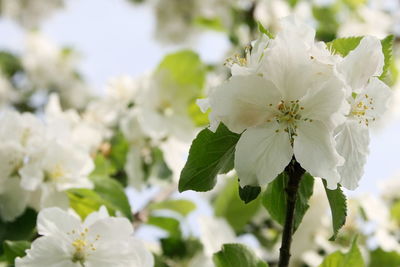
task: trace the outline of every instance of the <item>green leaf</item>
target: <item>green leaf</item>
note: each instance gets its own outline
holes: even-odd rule
[[[148,219],[147,224],[151,225],[156,226],[168,232],[170,236],[170,237],[179,238],[181,237],[180,222],[176,219],[169,217],[152,216]]]
[[[391,210],[391,218],[396,221],[399,226],[400,224],[400,200],[397,201],[392,205]]]
[[[163,255],[164,256],[174,259],[191,259],[201,250],[202,246],[200,242],[197,239],[191,238],[184,240],[181,238],[173,237],[164,238],[160,239]],[[175,266],[174,264],[170,267]]]
[[[242,188],[239,184],[239,195],[240,197],[246,204],[252,201],[257,198],[261,191],[261,187],[259,186],[251,186],[247,185]]]
[[[31,239],[34,235],[36,224],[37,212],[32,209],[27,209],[24,214],[19,217],[13,222],[2,222],[0,219],[0,243],[6,240],[27,240]],[[2,248],[0,245],[0,251]],[[1,250],[0,253],[1,255]]]
[[[285,191],[289,178],[285,172],[283,172],[269,184],[267,188],[262,197],[262,202],[264,206],[268,211],[272,218],[278,222],[279,224],[284,225],[286,214],[287,200],[286,191]],[[307,173],[303,175],[300,183],[296,201],[294,223],[294,230],[296,230],[300,224],[305,214],[309,207],[308,202],[313,193],[314,179],[312,176]]]
[[[184,98],[193,99],[199,96],[200,91],[203,87],[205,82],[206,68],[200,59],[200,57],[195,52],[188,50],[183,50],[178,52],[167,55],[160,63],[155,73],[155,77],[163,87],[170,98],[171,101]]]
[[[366,1],[367,0],[344,0],[344,3],[348,5],[350,8],[355,9],[362,5],[365,5]]]
[[[91,174],[91,176],[97,175],[108,176],[113,174],[117,171],[116,170],[112,163],[106,158],[101,154],[97,154],[94,160],[95,166],[95,168]]]
[[[16,73],[19,71],[22,71],[22,66],[19,58],[15,55],[11,53],[3,51],[0,51],[0,71],[6,75],[7,77],[11,77]]]
[[[331,211],[332,216],[333,236],[329,239],[333,242],[336,238],[339,230],[345,223],[346,222],[347,210],[346,198],[341,189],[339,185],[338,185],[337,189],[333,190],[327,189],[325,180],[323,180],[324,185]]]
[[[351,51],[355,49],[359,44],[362,38],[363,37],[349,37],[345,38],[342,38],[336,39],[331,42],[327,43],[328,48],[333,50],[335,54],[339,54],[344,57]]]
[[[327,256],[319,267],[365,267],[365,264],[360,251],[356,243],[356,239],[355,238],[350,249],[346,254],[339,251],[337,251]]]
[[[337,20],[337,14],[339,9],[337,5],[333,4],[334,5],[326,5],[320,6],[314,5],[312,8],[312,12],[314,17],[318,23],[316,34],[316,38],[321,41],[328,42],[336,38],[336,34],[339,27],[339,24]]]
[[[115,180],[104,176],[93,176],[91,178],[94,183],[94,190],[101,198],[107,204],[106,206],[110,207],[116,211],[120,211],[124,216],[131,220],[133,219],[132,214],[132,210],[129,201],[121,184]]]
[[[151,204],[149,208],[152,210],[166,209],[174,211],[182,215],[182,216],[186,216],[191,212],[196,209],[196,205],[191,201],[182,199],[177,199],[179,200],[167,200],[162,202],[156,203]]]
[[[241,244],[224,244],[221,251],[218,252],[213,255],[213,260],[216,266],[217,267],[268,267],[268,264],[260,259],[249,249],[245,245]]]
[[[370,256],[370,262],[369,267],[399,267],[400,265],[400,254],[394,251],[390,252],[387,252],[379,248],[373,251],[371,251]]]
[[[120,132],[119,132],[112,138],[111,143],[111,149],[110,153],[109,158],[116,170],[123,170],[126,160],[127,154],[129,150],[129,144],[122,133]]]
[[[115,180],[104,176],[92,176],[91,179],[95,185],[93,190],[82,188],[72,189],[68,190],[67,194],[69,198],[71,208],[73,208],[81,217],[83,219],[92,212],[97,211],[103,204],[112,215],[115,215],[116,211],[120,212],[129,219],[132,220],[132,214],[130,204],[122,186]]]
[[[235,147],[239,139],[240,135],[229,131],[221,122],[216,132],[214,133],[208,129],[203,129],[193,141],[189,153],[188,159],[181,173],[179,184],[179,191],[182,192],[187,190],[202,191],[206,191],[210,190],[215,186],[217,174],[227,172],[233,168],[233,166]]]
[[[30,242],[26,241],[10,241],[8,240],[3,242],[3,249],[6,261],[9,263],[7,264],[13,265],[15,260],[15,258],[25,256],[25,251],[30,248]]]
[[[204,113],[202,112],[199,107],[196,103],[194,99],[190,104],[188,108],[188,113],[195,125],[196,126],[200,127],[204,127],[208,125],[209,123],[208,115],[210,111],[209,109],[206,113]]]
[[[378,78],[381,79],[383,82],[386,79],[391,65],[394,65],[393,51],[394,37],[393,35],[390,35],[388,36],[382,40],[381,39],[382,50],[384,57],[384,62],[383,71],[380,77]],[[390,85],[390,80],[389,83]]]
[[[256,214],[260,207],[260,197],[256,199],[250,203],[246,204],[240,199],[238,191],[239,184],[236,178],[231,178],[233,179],[228,180],[225,188],[220,191],[214,202],[214,207],[215,215],[220,217],[224,217],[232,227],[237,232],[243,229],[244,226],[250,221],[252,217]]]
[[[205,28],[208,29],[222,32],[225,31],[224,25],[219,17],[212,18],[202,17],[196,17],[194,21],[195,24]]]
[[[83,220],[91,213],[99,210],[102,205],[106,206],[109,212],[113,215],[115,214],[111,208],[107,204],[95,191],[89,189],[81,188],[76,189],[71,189],[67,191],[68,199],[69,197],[70,206]]]
[[[273,34],[269,31],[259,22],[258,21],[258,26],[259,32],[260,32],[266,35],[271,39],[275,38],[274,37]]]

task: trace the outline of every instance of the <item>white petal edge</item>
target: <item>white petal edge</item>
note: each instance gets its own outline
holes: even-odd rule
[[[320,177],[326,180],[329,189],[336,189],[337,184],[340,180],[340,177],[336,167],[344,163],[344,159],[337,153],[333,136],[333,132],[330,132],[324,123],[318,121],[308,122],[298,123],[297,135],[294,141],[294,154],[296,159],[305,170],[315,177]]]
[[[235,157],[235,168],[239,177],[241,186],[250,185],[264,185],[270,182],[280,174],[289,163],[292,158],[293,153],[288,134],[281,129],[277,132],[279,126],[274,121],[264,126],[255,128],[251,128],[245,131],[241,136],[236,146]]]

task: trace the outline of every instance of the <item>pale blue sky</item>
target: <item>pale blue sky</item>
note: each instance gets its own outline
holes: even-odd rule
[[[78,50],[82,56],[81,70],[93,88],[100,91],[109,77],[122,74],[137,76],[153,69],[167,52],[174,51],[179,47],[164,47],[156,42],[153,37],[154,31],[154,19],[151,8],[142,5],[138,6],[130,4],[125,0],[70,0],[66,9],[58,12],[42,24],[41,30],[44,34],[60,45],[72,46]],[[399,157],[400,145],[400,119],[396,120],[378,133],[372,136],[371,151],[365,171],[364,177],[360,183],[360,188],[354,193],[377,192],[376,182],[389,177],[400,171],[400,161]],[[190,44],[201,56],[203,60],[214,62],[221,62],[226,56],[226,52],[229,45],[225,36],[217,33],[208,33],[201,36]],[[0,19],[0,48],[19,50],[23,47],[23,30],[16,24],[8,20]]]

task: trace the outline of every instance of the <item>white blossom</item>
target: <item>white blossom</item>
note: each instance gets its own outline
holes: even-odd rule
[[[125,218],[119,218],[109,217],[106,209],[103,207],[97,212],[91,213],[83,222],[77,217],[66,212],[58,208],[50,208],[42,210],[38,216],[37,229],[40,236],[31,244],[31,249],[27,250],[27,255],[22,258],[17,258],[15,263],[17,267],[67,266],[104,267],[108,266],[125,267],[150,267],[154,265],[153,256],[143,246],[141,242],[132,237],[133,229],[132,224]]]
[[[312,176],[323,177],[327,180],[329,188],[335,188],[340,179],[336,168],[343,163],[343,158],[336,152],[333,134],[335,127],[344,120],[345,100],[344,85],[337,76],[333,64],[325,64],[313,56],[315,31],[308,27],[302,27],[298,21],[288,18],[282,22],[283,30],[277,34],[276,39],[270,40],[260,59],[257,73],[253,74],[232,76],[228,81],[212,91],[208,99],[211,110],[210,119],[215,126],[215,120],[223,122],[231,131],[242,134],[236,147],[235,158],[235,168],[239,175],[241,185],[262,185],[271,181],[287,166],[294,155],[296,159]],[[245,59],[241,65],[247,64]]]
[[[341,176],[341,184],[348,189],[353,190],[358,186],[358,181],[362,178],[366,158],[369,152],[369,125],[381,117],[386,110],[391,93],[390,88],[378,78],[382,72],[384,62],[384,58],[380,41],[376,38],[368,36],[363,38],[357,48],[350,52],[338,65],[338,71],[343,76],[347,86],[347,100],[351,107],[346,120],[336,131],[337,150],[342,156],[346,157],[346,161],[343,166],[339,167],[339,171]]]
[[[37,0],[33,1],[17,0],[2,0],[0,8],[2,16],[10,17],[20,23],[24,27],[32,29],[36,27],[40,24],[43,19],[51,15],[54,11],[63,7],[65,2],[62,0]]]

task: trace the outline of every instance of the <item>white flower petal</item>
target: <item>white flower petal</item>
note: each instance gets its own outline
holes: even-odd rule
[[[19,171],[20,176],[21,174],[21,185],[24,189],[32,191],[37,189],[44,179],[44,175],[42,169],[41,162],[36,161],[38,162],[31,162],[27,164],[25,164]]]
[[[294,144],[294,153],[296,159],[305,170],[315,177],[320,177],[326,180],[329,189],[335,189],[340,179],[337,169],[337,166],[343,163],[343,158],[336,152],[335,145],[332,132],[331,134],[323,122],[315,121],[312,122],[303,122],[298,124],[297,132],[298,136],[295,137]]]
[[[19,216],[24,212],[27,205],[28,198],[29,196],[28,192],[21,188],[20,184],[20,180],[16,176],[11,178],[7,179],[3,185],[7,189],[2,193],[0,195],[0,217],[5,221],[12,221]]]
[[[128,177],[128,182],[130,186],[132,186],[137,189],[141,189],[142,187],[145,183],[145,178],[144,180],[145,175],[143,169],[141,151],[142,147],[139,145],[136,146],[134,145],[132,146],[131,146],[127,155],[125,164],[124,169]]]
[[[368,109],[366,112],[366,116],[371,117],[378,119],[381,117],[388,108],[388,104],[390,97],[392,94],[392,90],[383,82],[378,78],[374,77],[370,79],[368,84],[361,93],[368,95],[369,99],[373,101],[373,109]],[[362,97],[364,95],[358,95]]]
[[[367,83],[371,76],[379,76],[382,72],[383,67],[384,63],[384,56],[382,52],[382,47],[380,42],[377,38],[370,36],[366,36],[361,40],[360,44],[343,59],[337,66],[338,71],[344,76],[345,80],[349,85],[352,89],[353,92],[359,92]]]
[[[16,267],[42,267],[46,266],[57,267],[81,267],[80,263],[73,263],[71,260],[72,256],[72,252],[68,248],[68,244],[64,244],[56,237],[50,236],[48,237],[41,237],[35,240],[31,245],[31,249],[27,250],[27,254],[25,257],[16,259]]]
[[[236,146],[235,159],[235,168],[239,177],[241,186],[250,185],[263,185],[272,181],[279,174],[280,174],[289,163],[292,157],[293,153],[288,134],[281,129],[279,132],[276,132],[279,126],[274,121],[264,126],[260,127],[247,129],[240,138]]]
[[[337,125],[344,120],[344,116],[349,111],[349,106],[345,100],[345,95],[344,86],[342,82],[335,77],[333,75],[331,78],[321,83],[319,87],[313,90],[309,90],[305,96],[300,100],[300,106],[304,107],[304,109],[301,113],[302,117],[315,120],[320,120],[326,122],[331,122],[334,117],[335,119],[333,125]],[[348,107],[342,110],[347,111],[346,113],[338,114],[337,113],[339,109],[342,105],[346,105]],[[332,117],[336,114],[341,116],[342,118],[339,116]]]
[[[84,223],[85,226],[88,227],[95,223],[96,222],[103,219],[108,218],[110,217],[107,210],[105,206],[101,206],[99,210],[97,212],[93,212],[91,213],[85,218]]]
[[[53,235],[58,236],[62,236],[71,231],[80,229],[81,225],[80,219],[71,214],[70,214],[65,211],[55,207],[53,208],[48,208],[44,209],[39,213],[37,221],[37,228],[40,235],[48,236]]]
[[[315,29],[310,26],[292,15],[293,16],[288,16],[284,18],[280,21],[280,25],[282,28],[282,30],[278,32],[277,36],[275,37],[280,38],[285,38],[289,40],[290,40],[295,36],[297,37],[299,41],[304,42],[310,49],[314,44],[315,33]]]
[[[205,216],[201,216],[198,221],[200,228],[200,240],[202,243],[204,248],[204,252],[207,256],[211,258],[214,253],[218,252],[221,248],[223,244],[230,243],[236,243],[236,237],[234,232],[231,226],[227,222],[224,218],[220,218]]]
[[[101,239],[105,242],[115,240],[115,241],[127,239],[133,232],[133,227],[129,220],[125,218],[108,217],[94,222],[90,227],[89,235],[94,236],[99,235]]]
[[[337,167],[341,177],[341,185],[350,190],[354,190],[358,186],[358,182],[361,178],[364,172],[364,166],[366,162],[366,158],[369,152],[368,145],[369,147],[369,132],[368,128],[362,127],[356,120],[347,120],[340,128],[336,138],[336,145],[338,153],[346,160],[343,166]]]
[[[271,117],[271,113],[267,108],[269,104],[277,105],[281,99],[280,94],[276,87],[270,82],[258,76],[252,75],[250,76],[235,76],[215,89],[209,97],[214,116],[219,119],[233,132],[240,133],[247,128],[256,126],[266,122]]]
[[[311,60],[306,44],[298,40],[298,39],[294,33],[285,35],[285,39],[276,37],[266,52],[263,58],[263,69],[264,77],[272,82],[280,91],[285,101],[298,100],[307,93],[315,79],[316,75],[315,74],[320,72],[320,70],[316,71],[313,67],[314,62]]]

